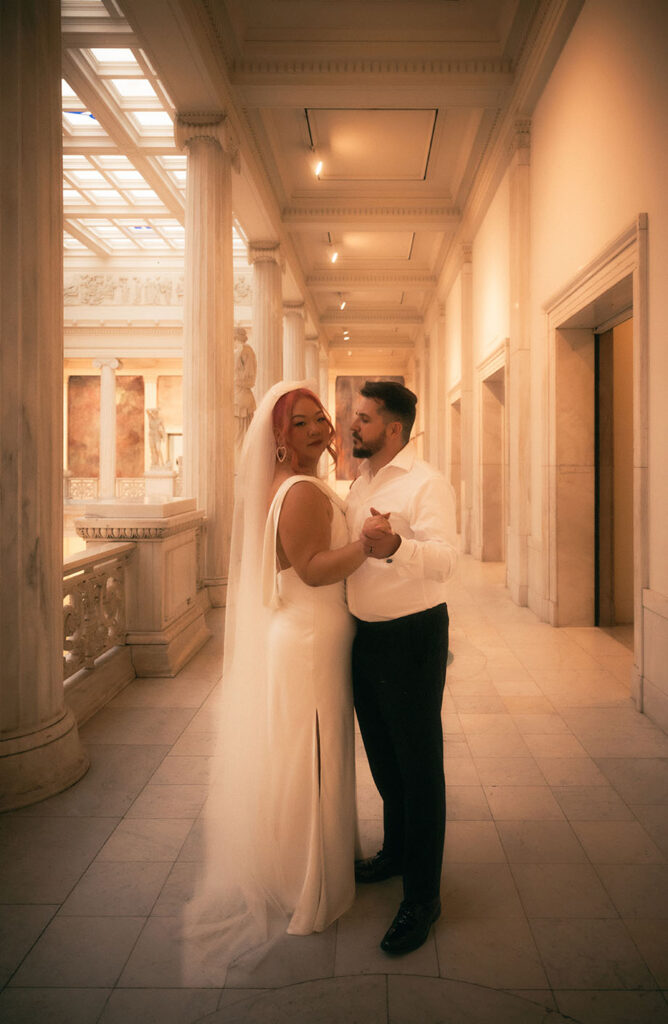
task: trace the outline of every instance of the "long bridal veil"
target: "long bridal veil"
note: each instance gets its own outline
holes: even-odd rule
[[[275,463],[275,446],[271,414],[278,399],[289,390],[312,385],[303,381],[277,383],[265,395],[255,413],[242,448],[236,481],[224,643],[223,677],[216,712],[216,738],[207,800],[202,813],[205,837],[205,859],[194,897],[185,910],[186,961],[210,961],[218,972],[246,951],[257,949],[286,930],[288,908],[280,905],[281,884],[271,833],[271,769],[268,739],[268,702],[265,647],[270,611],[263,603],[263,540]]]

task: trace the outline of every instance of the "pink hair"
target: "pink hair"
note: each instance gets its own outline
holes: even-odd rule
[[[293,469],[297,468],[294,463],[294,454],[287,440],[287,436],[291,423],[295,404],[301,398],[308,398],[316,404],[325,417],[329,428],[329,435],[327,449],[335,462],[338,456],[338,451],[335,440],[335,431],[329,416],[317,395],[307,388],[298,388],[284,394],[277,400],[272,413],[272,424],[279,444],[285,445],[289,452]]]

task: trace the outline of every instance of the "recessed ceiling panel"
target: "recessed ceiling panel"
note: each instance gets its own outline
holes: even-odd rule
[[[437,111],[432,109],[394,110],[309,109],[305,113],[318,160],[323,162],[319,177],[324,181],[367,180],[383,180],[420,181],[425,179]]]
[[[413,246],[414,232],[361,232],[345,231],[333,241],[339,251],[342,258],[349,259],[376,260],[409,260]]]

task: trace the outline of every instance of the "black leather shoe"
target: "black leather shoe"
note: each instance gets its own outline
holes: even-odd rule
[[[399,910],[392,924],[380,943],[380,948],[385,952],[391,954],[403,954],[419,948],[427,939],[431,925],[437,920],[442,911],[439,897],[425,903],[417,903],[405,900],[401,903]]]
[[[355,878],[357,882],[364,883],[380,882],[402,873],[402,868],[395,860],[381,850],[375,856],[355,861]]]

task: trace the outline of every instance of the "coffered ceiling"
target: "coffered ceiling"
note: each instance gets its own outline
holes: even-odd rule
[[[532,96],[517,94],[518,71],[534,57],[549,69],[582,0],[355,0],[63,0],[67,23],[65,71],[68,84],[85,105],[96,67],[95,46],[124,46],[138,64],[139,72],[113,67],[103,80],[101,111],[122,143],[117,113],[148,190],[140,199],[140,189],[92,156],[91,164],[119,194],[138,204],[142,217],[173,245],[178,232],[161,231],[150,216],[159,205],[164,217],[183,221],[182,169],[176,151],[160,149],[166,126],[148,123],[159,105],[171,121],[176,113],[226,111],[241,140],[242,174],[234,177],[234,208],[242,233],[251,240],[279,240],[285,257],[284,294],[287,300],[305,300],[309,333],[316,334],[333,355],[363,350],[367,359],[393,352],[400,363],[420,339],[441,272],[511,101],[518,115],[527,117]],[[553,47],[534,54],[536,38],[551,18]],[[145,93],[134,95],[128,82],[141,76]],[[74,165],[67,179],[75,191]],[[65,207],[75,214],[74,195]],[[68,37],[80,50],[67,50]]]

